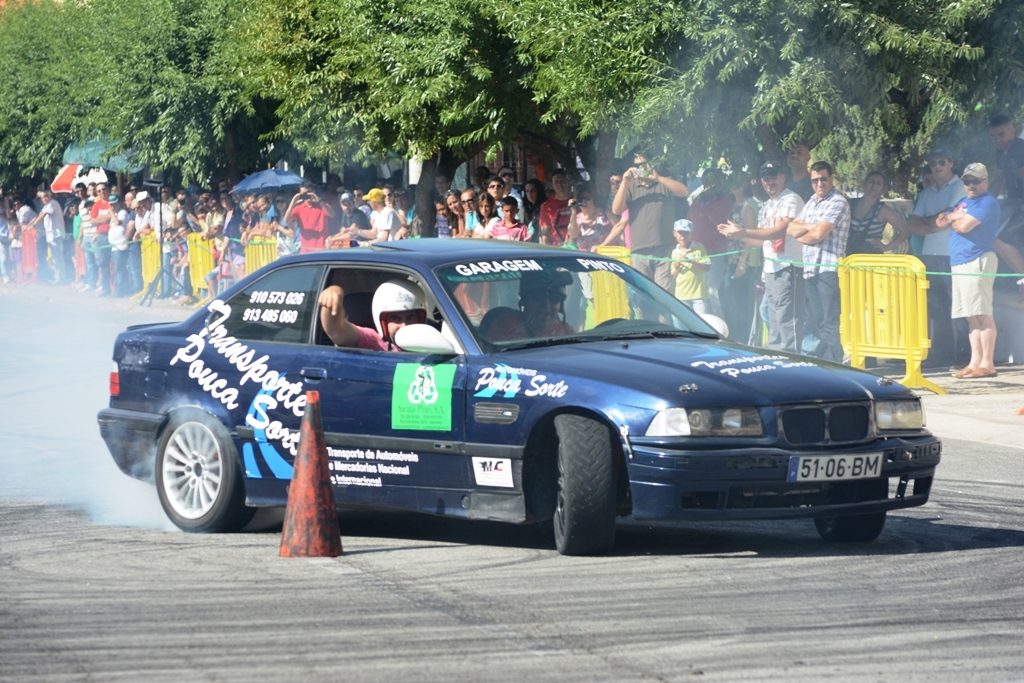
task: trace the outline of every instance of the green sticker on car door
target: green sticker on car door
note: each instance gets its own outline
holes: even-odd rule
[[[452,364],[424,365],[413,363],[398,363],[395,369],[393,383],[391,425],[392,429],[443,431],[452,431],[452,387],[456,367]]]

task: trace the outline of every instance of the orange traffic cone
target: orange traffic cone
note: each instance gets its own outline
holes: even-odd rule
[[[295,460],[293,478],[289,488],[288,500],[283,524],[280,557],[336,557],[343,553],[336,508],[331,488],[326,449],[320,415],[318,391],[306,391],[307,402],[301,426],[298,454]]]

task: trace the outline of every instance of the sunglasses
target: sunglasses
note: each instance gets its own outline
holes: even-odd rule
[[[504,187],[502,184],[493,183],[493,184],[488,185],[488,189],[500,189]]]
[[[462,199],[461,202],[463,204],[472,204],[475,202],[475,198],[471,198],[469,199]]]
[[[970,177],[966,177],[961,180],[965,186],[971,186],[969,187],[978,186],[986,181],[981,179]]]

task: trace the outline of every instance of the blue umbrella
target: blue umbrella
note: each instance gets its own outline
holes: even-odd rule
[[[306,179],[291,172],[274,169],[267,169],[248,175],[232,189],[232,193],[248,194],[279,190],[287,188],[299,187]]]

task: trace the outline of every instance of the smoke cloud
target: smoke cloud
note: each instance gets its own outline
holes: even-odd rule
[[[157,302],[152,309],[127,299],[104,299],[69,288],[48,285],[0,286],[0,373],[4,387],[0,400],[0,501],[38,502],[78,509],[96,523],[162,529],[174,529],[162,511],[154,486],[126,476],[116,467],[100,435],[96,420],[97,412],[108,404],[108,383],[114,339],[128,324],[182,320],[192,310]]]

